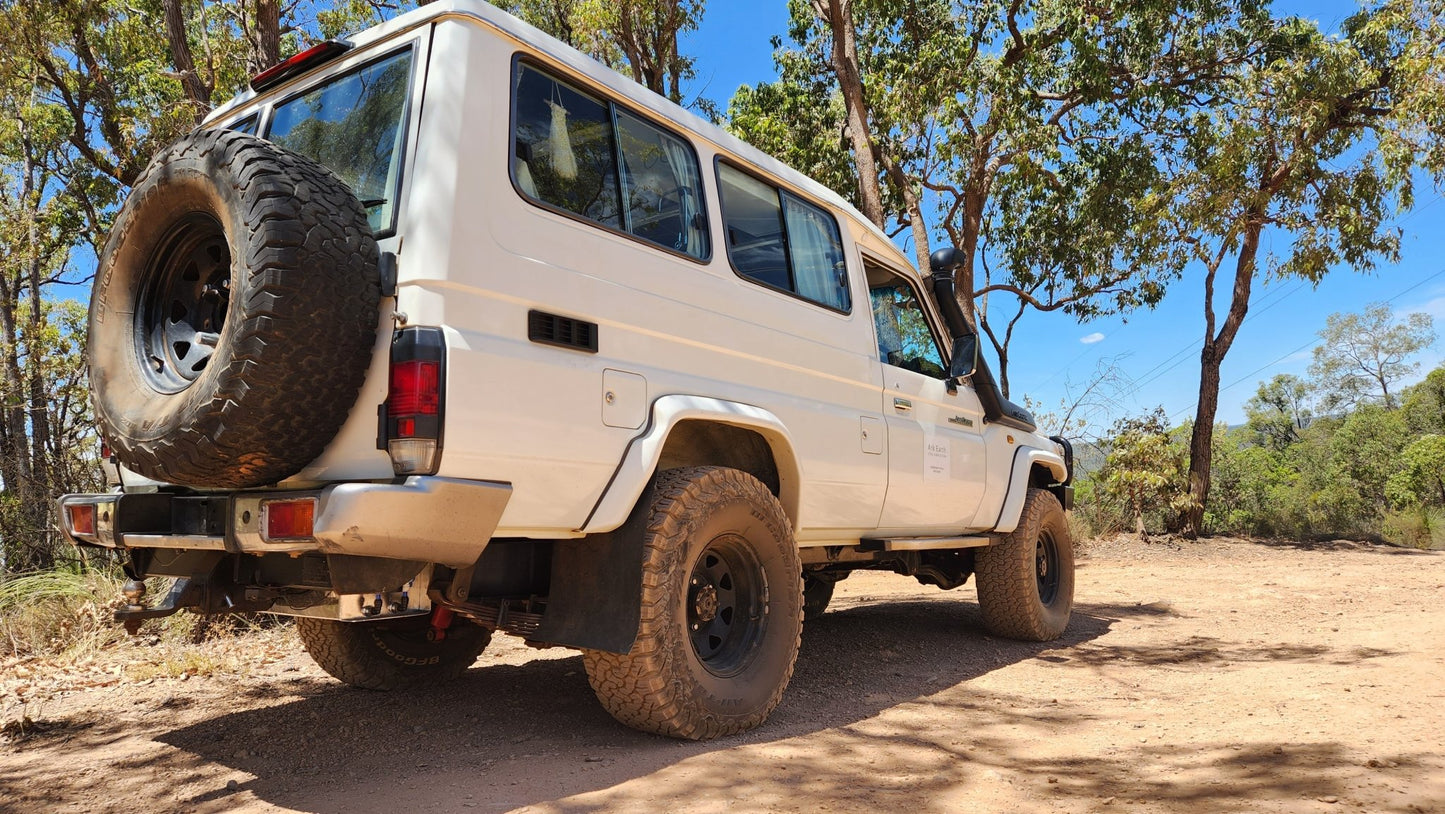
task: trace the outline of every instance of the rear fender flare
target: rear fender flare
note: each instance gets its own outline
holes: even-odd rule
[[[579,530],[588,534],[611,531],[624,523],[651,481],[669,436],[674,428],[683,421],[700,420],[740,427],[758,433],[769,446],[778,472],[780,501],[793,526],[797,526],[801,496],[802,479],[791,435],[782,421],[772,412],[756,406],[708,397],[685,395],[667,395],[654,400],[648,424],[642,433],[630,442],[616,471],[590,515]]]

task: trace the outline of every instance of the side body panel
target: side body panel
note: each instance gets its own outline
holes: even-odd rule
[[[879,416],[880,378],[873,352],[869,310],[848,220],[839,218],[849,247],[854,308],[844,315],[743,280],[728,263],[710,143],[690,137],[698,153],[713,247],[710,261],[697,262],[533,204],[515,190],[510,175],[510,83],[518,47],[484,27],[456,19],[437,23],[432,44],[433,67],[418,145],[427,158],[417,166],[408,200],[410,225],[399,259],[399,307],[413,324],[445,325],[449,344],[446,430],[440,475],[511,482],[514,492],[497,532],[504,536],[568,536],[578,534],[609,484],[637,430],[606,417],[609,376],[643,386],[647,404],[675,393],[767,408],[792,432],[801,478],[797,523],[799,538],[848,539],[876,526],[887,476],[882,457],[863,452],[859,419]],[[596,324],[598,350],[591,353],[528,341],[527,318],[532,309]],[[602,96],[585,78],[534,56],[534,63]],[[684,130],[623,101],[630,111],[684,136]]]

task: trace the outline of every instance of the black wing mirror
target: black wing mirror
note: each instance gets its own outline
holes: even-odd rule
[[[950,379],[955,381],[973,375],[978,368],[979,352],[978,336],[974,334],[967,334],[956,337],[953,341],[949,372]]]

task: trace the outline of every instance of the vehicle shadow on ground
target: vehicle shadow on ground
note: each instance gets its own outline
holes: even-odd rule
[[[144,717],[144,732],[132,721],[85,716],[59,717],[27,744],[53,765],[70,755],[102,753],[136,735],[174,748],[130,750],[105,770],[107,789],[170,778],[175,791],[155,797],[157,811],[227,811],[259,802],[318,814],[405,810],[502,811],[531,805],[544,810],[702,810],[722,800],[749,811],[799,807],[799,801],[833,800],[845,807],[896,810],[930,798],[940,811],[965,808],[982,785],[1037,782],[1037,801],[1134,801],[1210,810],[1242,801],[1299,800],[1346,793],[1318,771],[1361,761],[1338,744],[1207,743],[1183,756],[1167,742],[1144,742],[1128,722],[1101,720],[1086,698],[1042,698],[973,680],[1023,660],[1036,659],[1055,669],[1110,669],[1122,665],[1211,665],[1223,661],[1365,659],[1384,653],[1331,652],[1192,637],[1154,648],[1119,648],[1098,640],[1117,624],[1165,624],[1176,612],[1162,604],[1081,604],[1065,637],[1043,645],[997,639],[983,634],[976,604],[955,594],[933,593],[915,600],[884,603],[849,598],[807,625],[795,675],[782,704],[765,726],[742,736],[704,743],[681,742],[637,733],[614,722],[593,698],[579,656],[551,649],[520,665],[481,663],[456,682],[424,691],[373,694],[297,673],[217,687],[187,712],[216,709],[238,691],[270,706],[209,715],[181,728],[165,729],[165,716],[193,699],[169,696]],[[79,799],[1,769],[0,795],[27,811],[79,806],[109,810],[95,796]],[[1119,726],[1118,749],[1062,757],[1034,747],[1062,731]],[[1418,772],[1418,759],[1400,754],[1382,756],[1397,772]],[[1140,769],[1153,764],[1173,766],[1166,778]]]
[[[380,798],[441,801],[444,809],[507,809],[606,789],[698,755],[776,741],[858,723],[888,709],[948,690],[999,668],[1052,651],[1065,651],[1104,635],[1115,620],[1078,609],[1065,636],[1052,643],[1022,643],[988,637],[981,631],[976,604],[950,594],[926,600],[840,606],[807,625],[795,673],[780,707],[760,730],[708,743],[681,742],[634,732],[616,723],[594,699],[579,656],[543,658],[518,666],[480,664],[455,682],[428,691],[370,693],[310,679],[293,680],[291,687],[255,685],[256,694],[304,696],[278,705],[219,716],[160,735],[157,739],[200,759],[255,775],[235,790],[220,788],[185,802],[214,805],[241,789],[270,804],[318,812],[368,811]],[[345,767],[340,777],[323,767]]]

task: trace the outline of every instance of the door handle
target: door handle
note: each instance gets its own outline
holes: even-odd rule
[[[893,401],[895,410],[904,413],[912,412],[913,406],[910,400],[903,398],[895,397]]]

